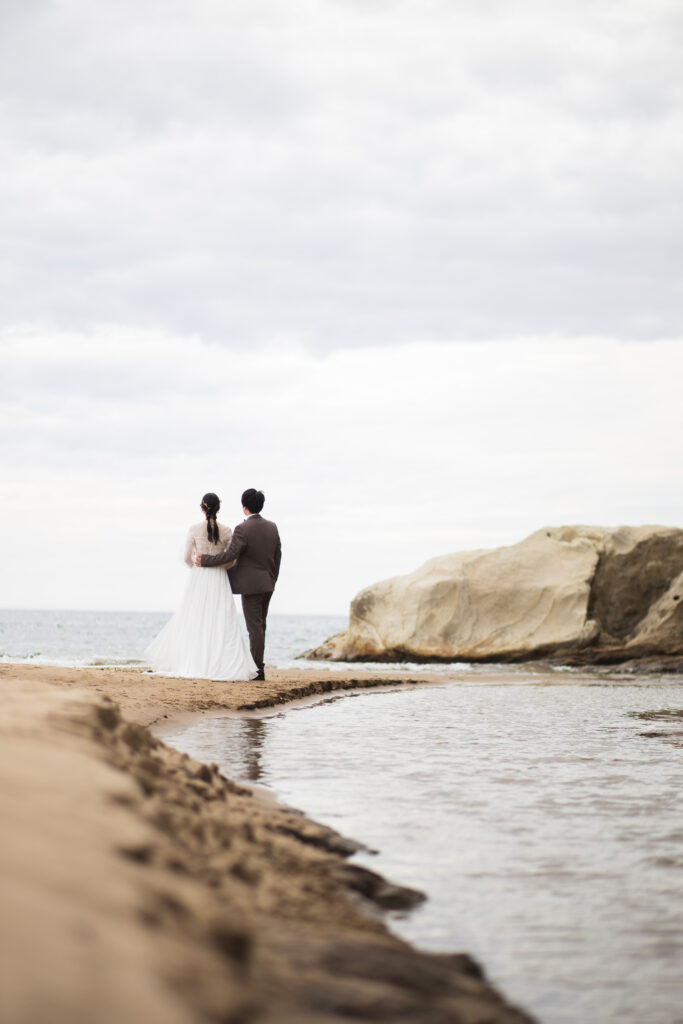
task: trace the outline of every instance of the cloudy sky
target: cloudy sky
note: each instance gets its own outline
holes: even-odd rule
[[[185,578],[177,554],[204,490],[223,495],[226,521],[238,521],[241,489],[260,485],[282,533],[286,560],[274,610],[343,612],[357,589],[441,552],[511,542],[549,522],[682,524],[683,244],[683,9],[677,0],[477,0],[163,0],[4,0],[0,8],[0,414],[3,454],[0,482],[0,607],[173,608]]]

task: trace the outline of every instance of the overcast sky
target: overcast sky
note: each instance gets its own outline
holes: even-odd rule
[[[441,552],[510,542],[549,522],[682,522],[683,265],[683,8],[678,0],[477,0],[192,0],[3,0],[0,9],[0,409],[4,466],[0,483],[0,607],[173,608],[184,580],[177,554],[204,490],[224,496],[226,522],[237,522],[241,489],[260,485],[283,534],[285,557],[275,610],[343,612],[357,589]]]

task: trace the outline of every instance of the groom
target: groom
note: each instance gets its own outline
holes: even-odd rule
[[[260,515],[265,499],[262,492],[251,488],[243,493],[241,498],[245,520],[235,528],[230,545],[226,551],[216,555],[198,555],[195,560],[197,564],[206,567],[226,565],[237,560],[237,564],[228,570],[230,583],[233,593],[242,595],[242,606],[249,637],[251,654],[258,670],[257,680],[264,681],[264,656],[267,612],[279,572],[281,557],[281,544],[277,526]]]

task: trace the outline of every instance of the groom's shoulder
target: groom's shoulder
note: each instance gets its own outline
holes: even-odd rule
[[[259,514],[254,514],[240,524],[247,530],[261,531],[270,533],[274,532],[277,533],[277,527],[275,523]]]

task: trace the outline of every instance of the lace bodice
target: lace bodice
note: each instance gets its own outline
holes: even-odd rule
[[[199,554],[216,554],[228,548],[232,537],[232,529],[219,522],[218,526],[220,539],[218,543],[213,543],[208,540],[206,520],[190,527],[186,539],[184,553],[184,561],[188,566],[193,567],[195,552]]]

